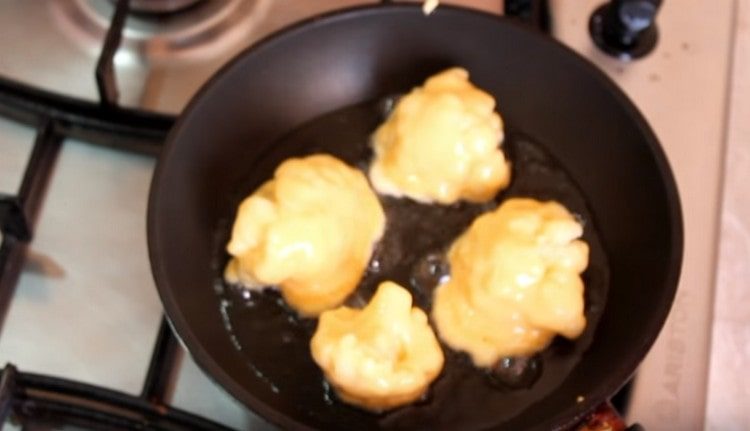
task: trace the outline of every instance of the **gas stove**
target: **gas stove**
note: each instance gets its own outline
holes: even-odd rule
[[[100,0],[1,0],[0,5],[0,193],[6,194],[0,213],[4,222],[0,265],[0,366],[8,363],[0,381],[0,419],[10,406],[2,397],[4,385],[24,385],[30,401],[13,414],[19,419],[58,412],[62,405],[34,395],[48,390],[71,396],[96,394],[106,412],[126,405],[146,416],[160,414],[182,427],[266,429],[271,427],[223,392],[183,352],[164,321],[148,263],[145,221],[148,190],[156,155],[175,116],[195,92],[220,66],[246,47],[270,33],[305,18],[339,8],[376,1],[344,0],[130,0],[130,11],[116,11],[128,2]],[[658,36],[655,48],[642,58],[625,61],[601,52],[589,33],[590,16],[604,0],[552,0],[548,2],[506,1],[506,8],[535,4],[528,19],[599,66],[625,90],[650,122],[665,149],[678,181],[685,220],[685,254],[681,281],[670,318],[626,394],[627,422],[637,422],[649,429],[701,429],[706,411],[713,295],[735,3],[729,0],[708,3],[697,0],[664,1],[657,16]],[[498,14],[505,10],[502,0],[459,0],[452,2]]]

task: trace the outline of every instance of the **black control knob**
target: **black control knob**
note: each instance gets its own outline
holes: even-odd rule
[[[643,56],[650,52],[656,44],[658,37],[657,27],[655,21],[657,12],[661,4],[661,0],[613,0],[596,9],[589,22],[589,30],[597,46],[604,51],[609,54],[625,60],[635,59]]]

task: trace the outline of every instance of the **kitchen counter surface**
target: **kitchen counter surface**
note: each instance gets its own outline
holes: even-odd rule
[[[727,145],[725,159],[725,171],[715,298],[705,429],[719,431],[750,430],[750,378],[746,377],[750,365],[750,99],[750,0],[739,0],[738,5],[730,98],[730,113],[727,131]]]

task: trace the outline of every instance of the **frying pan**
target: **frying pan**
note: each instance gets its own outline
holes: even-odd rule
[[[558,429],[568,427],[626,383],[652,344],[669,312],[677,284],[682,254],[682,225],[680,207],[673,176],[655,135],[627,97],[601,72],[558,42],[503,18],[455,7],[442,7],[428,18],[412,4],[354,8],[319,17],[289,28],[246,50],[214,76],[193,99],[172,130],[154,173],[148,213],[148,235],[153,274],[170,323],[198,364],[234,397],[268,420],[286,429]],[[516,194],[560,199],[583,217],[592,249],[592,266],[585,275],[588,329],[579,342],[557,340],[542,355],[539,381],[521,389],[491,384],[460,355],[445,348],[449,364],[423,401],[382,415],[373,414],[342,404],[330,392],[309,356],[307,342],[316,322],[294,317],[273,293],[247,295],[222,284],[221,273],[227,258],[223,250],[238,201],[271,176],[275,167],[286,157],[329,150],[354,165],[367,158],[366,139],[379,120],[383,97],[406,92],[432,74],[454,64],[469,69],[473,82],[496,97],[512,143],[504,144],[514,165],[517,186],[497,200]],[[458,234],[439,224],[409,237],[395,262],[409,262],[411,244],[422,244],[435,237]],[[396,206],[389,220],[407,219],[428,209],[407,202]],[[535,166],[527,155],[535,153],[559,170]],[[369,280],[405,277],[396,272],[368,274]],[[523,152],[524,142],[533,142],[537,152]],[[428,308],[430,300],[416,294],[417,303]]]

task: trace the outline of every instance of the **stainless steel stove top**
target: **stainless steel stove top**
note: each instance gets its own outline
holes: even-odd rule
[[[0,337],[0,364],[11,361],[26,370],[64,376],[135,393],[139,390],[162,313],[150,273],[146,249],[145,217],[148,188],[154,159],[70,141],[63,147],[17,292]],[[658,18],[660,41],[655,51],[643,59],[624,64],[599,52],[588,35],[587,19],[602,0],[550,0],[554,35],[603,69],[626,91],[647,117],[662,142],[677,177],[684,208],[686,238],[683,274],[673,311],[658,342],[641,367],[635,384],[629,417],[650,429],[698,429],[704,425],[720,192],[735,2],[731,0],[708,2],[697,0],[665,1]],[[368,1],[348,0],[218,0],[196,4],[183,15],[128,18],[123,47],[115,58],[122,104],[177,113],[200,85],[234,54],[270,32],[317,13]],[[54,91],[93,100],[98,97],[92,73],[113,6],[106,0],[0,0],[0,74]],[[175,405],[239,428],[263,425],[256,417],[216,388],[186,355],[174,395]],[[0,192],[15,192],[31,147],[34,131],[0,118]],[[497,13],[502,9],[501,0],[467,0],[454,2]]]

